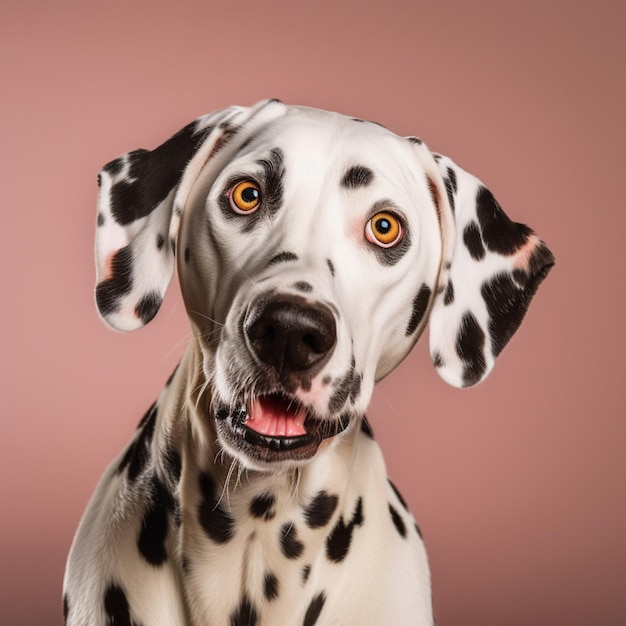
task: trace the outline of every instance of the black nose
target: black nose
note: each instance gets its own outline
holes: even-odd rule
[[[271,366],[280,374],[310,370],[329,356],[336,343],[336,334],[335,321],[332,313],[328,307],[319,303],[312,303],[296,296],[281,296],[267,301],[251,323],[246,326],[246,333],[252,350],[261,362]]]

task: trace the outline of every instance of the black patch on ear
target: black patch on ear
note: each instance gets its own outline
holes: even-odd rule
[[[279,586],[279,582],[277,578],[274,574],[270,572],[266,572],[264,578],[264,592],[265,598],[269,601],[276,599],[278,596]]]
[[[120,305],[119,301],[132,290],[133,282],[133,257],[130,245],[126,246],[116,252],[111,261],[111,276],[98,284],[96,288],[96,301],[98,308],[102,315],[107,315],[117,311]]]
[[[489,315],[489,329],[492,345],[492,354],[497,357],[521,324],[532,299],[538,287],[554,264],[554,259],[551,252],[541,243],[533,252],[528,262],[528,272],[521,270],[516,270],[513,275],[506,273],[499,274],[484,282],[481,288],[481,296],[485,301]]]
[[[297,538],[297,531],[293,523],[287,522],[281,527],[280,536],[280,545],[284,556],[290,559],[295,559],[301,556],[304,549],[304,544]]]
[[[271,493],[267,492],[255,497],[250,504],[250,512],[253,517],[260,518],[264,518],[267,522],[275,516],[275,512],[272,508],[275,502],[275,496]]]
[[[329,259],[327,259],[327,264],[330,272],[333,277],[335,276],[335,269],[333,264],[331,260]]]
[[[136,622],[131,621],[129,604],[125,593],[122,587],[112,582],[106,589],[103,600],[105,613],[107,618],[107,625],[124,626],[139,626]]]
[[[463,234],[463,240],[465,245],[469,251],[472,258],[477,261],[482,260],[486,254],[479,228],[477,224],[472,220],[465,228]]]
[[[482,185],[477,191],[476,202],[477,215],[481,228],[483,241],[489,250],[504,255],[511,255],[526,243],[527,239],[532,232],[530,228],[522,224],[513,222],[504,212],[490,191]]]
[[[151,480],[149,505],[144,515],[137,545],[140,553],[149,564],[156,566],[161,565],[167,558],[166,544],[168,529],[167,511],[173,508],[173,498],[158,477],[154,475]]]
[[[326,540],[326,553],[329,560],[337,563],[342,561],[346,556],[349,550],[351,544],[354,528],[362,525],[364,521],[362,502],[362,498],[359,498],[357,502],[353,513],[352,518],[348,524],[345,523],[343,516],[340,517],[332,531]]]
[[[447,306],[451,305],[454,301],[454,287],[451,279],[449,279],[446,289],[444,297],[444,305]]]
[[[293,261],[298,260],[298,256],[292,252],[284,251],[277,254],[269,260],[268,265],[275,265],[284,262]]]
[[[368,168],[361,165],[357,165],[348,169],[341,181],[341,186],[348,188],[354,188],[365,187],[371,184],[374,178],[373,172]]]
[[[138,428],[142,430],[133,443],[130,444],[117,470],[118,474],[122,472],[128,467],[127,479],[133,483],[142,472],[150,456],[150,449],[152,441],[157,413],[156,403],[154,403],[141,420]]]
[[[402,505],[407,512],[409,511],[408,505],[407,504],[403,497],[393,482],[389,479],[388,480],[389,484],[391,487],[398,500]]]
[[[103,166],[102,170],[107,172],[110,176],[114,176],[122,171],[124,164],[125,160],[124,156],[120,156]],[[138,150],[134,152],[142,152],[147,153],[147,150]],[[101,176],[99,173],[98,177],[101,181]]]
[[[210,538],[216,542],[222,544],[228,542],[233,536],[235,532],[235,521],[219,502],[219,495],[215,484],[210,474],[204,472],[199,475],[200,490],[202,495],[201,501],[198,507],[198,516],[201,526]]]
[[[452,211],[454,214],[455,208],[455,195],[457,191],[457,180],[455,171],[451,168],[447,168],[446,171],[447,175],[444,179],[444,183],[446,190],[448,198],[449,203]]]
[[[136,150],[128,154],[129,165],[128,176],[112,185],[110,193],[112,214],[117,223],[127,225],[150,214],[168,195],[178,182],[185,168],[201,144],[214,128],[210,126],[195,134],[196,121],[186,126],[161,145],[151,151],[143,150]],[[121,168],[122,162],[118,159],[103,168],[108,172]]]
[[[314,597],[308,607],[303,622],[303,626],[314,626],[318,619],[325,603],[325,596],[323,592],[321,592]]]
[[[247,596],[245,594],[239,606],[231,616],[231,626],[256,626],[258,622],[258,615],[255,607]]]
[[[406,336],[410,336],[416,331],[424,316],[427,310],[432,291],[424,282],[414,299],[411,316],[406,331]]]
[[[486,362],[484,354],[485,340],[485,335],[474,315],[468,311],[463,316],[456,342],[456,351],[458,355],[464,362],[465,366],[462,378],[464,386],[469,386],[478,382],[482,377],[486,370]]]
[[[367,436],[372,439],[374,439],[374,434],[369,422],[366,417],[367,416],[363,416],[361,423],[361,432],[362,432]]]
[[[324,491],[320,491],[304,510],[304,515],[307,526],[312,529],[323,527],[329,522],[338,504],[338,497],[335,495],[329,495]]]
[[[442,355],[439,351],[434,351],[432,355],[432,361],[435,368],[439,368],[444,366],[445,362]]]
[[[393,524],[401,537],[406,538],[407,533],[405,525],[401,517],[394,507],[389,503],[389,510]]]
[[[144,296],[135,307],[135,312],[138,318],[145,324],[146,324],[152,320],[158,311],[162,303],[162,296],[157,292],[152,291]]]

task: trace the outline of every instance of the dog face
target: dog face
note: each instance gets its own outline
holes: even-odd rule
[[[328,443],[354,427],[368,405],[374,384],[404,358],[423,330],[431,308],[431,355],[443,378],[461,387],[481,381],[520,322],[536,287],[553,261],[549,252],[527,227],[509,221],[487,189],[448,159],[431,153],[419,139],[398,137],[380,126],[333,113],[267,101],[249,109],[232,108],[199,119],[152,152],[134,151],[102,169],[97,257],[102,276],[96,294],[100,311],[109,323],[123,329],[139,326],[155,315],[171,274],[176,249],[181,290],[202,358],[203,377],[212,398],[207,410],[222,446],[248,468],[273,470],[310,460],[323,442]]]

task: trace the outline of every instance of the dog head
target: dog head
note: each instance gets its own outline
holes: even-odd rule
[[[299,463],[313,457],[321,443],[355,427],[368,405],[374,385],[406,356],[430,319],[430,349],[434,365],[445,380],[455,386],[470,386],[486,378],[497,356],[519,326],[535,290],[553,263],[552,255],[528,227],[510,221],[488,189],[446,157],[432,153],[418,138],[401,138],[378,125],[326,111],[290,106],[271,99],[249,108],[233,107],[199,118],[153,151],[137,150],[121,156],[101,170],[96,254],[98,275],[96,299],[100,313],[111,326],[125,331],[143,326],[156,314],[177,262],[182,293],[202,359],[202,375],[212,393],[208,409],[222,447],[249,467],[259,469]]]

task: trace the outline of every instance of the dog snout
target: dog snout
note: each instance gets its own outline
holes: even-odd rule
[[[277,373],[284,375],[289,373],[310,371],[321,367],[330,356],[336,343],[336,328],[334,316],[329,308],[324,304],[308,301],[297,296],[284,295],[270,299],[264,303],[251,322],[246,325],[245,332],[252,351],[259,361],[273,368]]]

